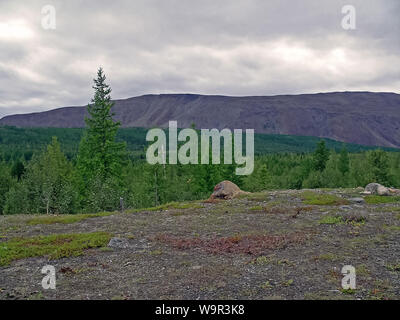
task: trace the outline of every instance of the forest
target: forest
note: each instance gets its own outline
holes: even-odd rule
[[[94,86],[95,92],[94,97],[88,107],[89,116],[86,120],[86,129],[30,128],[0,127],[0,214],[52,214],[89,213],[119,210],[122,199],[125,208],[146,208],[174,201],[207,199],[216,184],[223,180],[229,180],[237,184],[241,189],[252,192],[271,189],[336,188],[364,186],[371,182],[378,182],[387,186],[400,187],[400,153],[395,149],[380,149],[347,144],[321,138],[271,135],[255,135],[255,170],[250,176],[235,175],[235,165],[181,165],[149,165],[145,159],[146,142],[145,138],[146,130],[142,128],[120,128],[120,124],[113,120],[112,103],[110,95],[111,89],[105,82],[106,77],[100,68]]]

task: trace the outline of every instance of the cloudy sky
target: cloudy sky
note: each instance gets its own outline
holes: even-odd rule
[[[0,0],[0,117],[9,114],[46,110],[62,106],[83,105],[88,103],[93,93],[91,86],[98,67],[103,66],[113,91],[112,98],[117,99],[152,93],[189,93],[235,95],[235,96],[289,94],[337,91],[380,91],[400,93],[400,0],[202,0],[129,0],[101,1]],[[342,6],[352,4],[356,10],[356,30],[345,30],[342,26]],[[49,22],[47,12],[41,13],[44,5],[53,5],[56,13],[56,29],[43,29],[42,22]]]

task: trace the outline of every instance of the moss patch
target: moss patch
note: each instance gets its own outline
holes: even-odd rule
[[[396,263],[398,264],[390,264],[386,266],[387,269],[394,272],[400,272],[400,263]]]
[[[63,257],[76,256],[81,255],[84,249],[100,247],[106,246],[111,238],[110,234],[103,232],[95,232],[93,233],[71,234],[62,234],[46,236],[42,236],[27,238],[15,238],[5,242],[0,243],[0,266],[4,265],[8,265],[11,261],[30,257],[41,256],[49,256],[50,259],[58,259]]]
[[[49,224],[53,224],[58,223],[66,224],[75,223],[85,219],[99,217],[107,216],[112,215],[117,213],[115,212],[99,212],[101,213],[89,214],[69,214],[52,216],[52,215],[41,216],[30,219],[26,223],[30,225]]]
[[[135,209],[130,211],[129,210],[126,212],[131,213],[147,211],[162,211],[174,209],[195,209],[202,208],[202,206],[197,202],[172,202],[153,207],[139,209]]]
[[[326,216],[319,220],[319,224],[343,224],[345,222],[343,218],[344,217],[338,216]]]
[[[252,211],[262,211],[264,208],[261,206],[254,206],[249,209]]]
[[[306,191],[301,194],[302,199],[305,204],[314,205],[340,205],[349,204],[349,201],[347,200],[334,195],[328,194],[321,194],[314,192],[310,191]]]
[[[379,196],[369,195],[371,196],[366,196],[365,199],[366,203],[371,204],[376,204],[393,203],[400,202],[400,196]]]
[[[344,294],[349,295],[353,295],[357,292],[356,291],[355,289],[348,288],[350,289],[340,289],[340,291]]]
[[[340,259],[340,257],[338,255],[330,253],[325,253],[327,254],[322,254],[318,256],[314,257],[314,260],[327,261],[339,261]]]
[[[250,201],[261,202],[270,200],[269,199],[269,193],[265,191],[260,191],[262,192],[256,192],[247,194],[243,194],[238,196],[239,199],[246,199]]]

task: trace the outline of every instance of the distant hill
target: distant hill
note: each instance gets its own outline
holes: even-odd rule
[[[34,152],[44,150],[51,141],[52,136],[57,136],[63,150],[69,158],[73,158],[77,153],[80,140],[84,129],[80,128],[20,128],[8,126],[0,126],[0,160],[16,160],[24,157],[29,160]],[[259,155],[274,153],[305,153],[314,151],[317,143],[321,139],[316,137],[280,135],[255,134],[255,153]],[[148,144],[145,139],[148,129],[142,128],[122,128],[118,131],[117,140],[126,142],[128,149],[135,158],[145,158],[144,150]],[[348,151],[353,152],[357,152],[373,149],[376,147],[351,144],[345,144]],[[328,148],[338,151],[342,148],[344,143],[325,138]],[[399,149],[383,148],[388,151],[400,151]]]
[[[257,133],[322,137],[357,144],[375,146],[400,147],[400,95],[392,93],[347,92],[293,95],[236,97],[222,96],[210,96],[191,94],[173,94],[147,95],[121,100],[115,100],[116,119],[120,121],[124,127],[168,127],[168,120],[177,120],[180,128],[188,127],[194,123],[197,128],[253,128]],[[0,120],[0,125],[10,125],[20,127],[45,127],[76,128],[83,127],[87,107],[66,107],[44,112],[6,116]]]

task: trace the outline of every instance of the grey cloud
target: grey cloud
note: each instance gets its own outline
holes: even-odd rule
[[[400,2],[396,0],[351,0],[357,11],[357,30],[346,31],[341,28],[342,6],[350,2],[341,0],[322,1],[318,0],[246,0],[240,1],[220,0],[186,1],[182,0],[100,1],[55,1],[39,0],[27,1],[3,0],[0,4],[0,24],[19,20],[30,33],[12,39],[2,36],[0,27],[0,117],[7,114],[37,111],[70,105],[83,105],[90,101],[92,93],[91,83],[98,66],[103,66],[113,89],[113,98],[123,98],[150,93],[177,93],[188,92],[206,94],[257,95],[354,90],[385,91],[399,92],[400,84]],[[46,31],[40,27],[41,6],[53,3],[57,13],[57,29]]]

